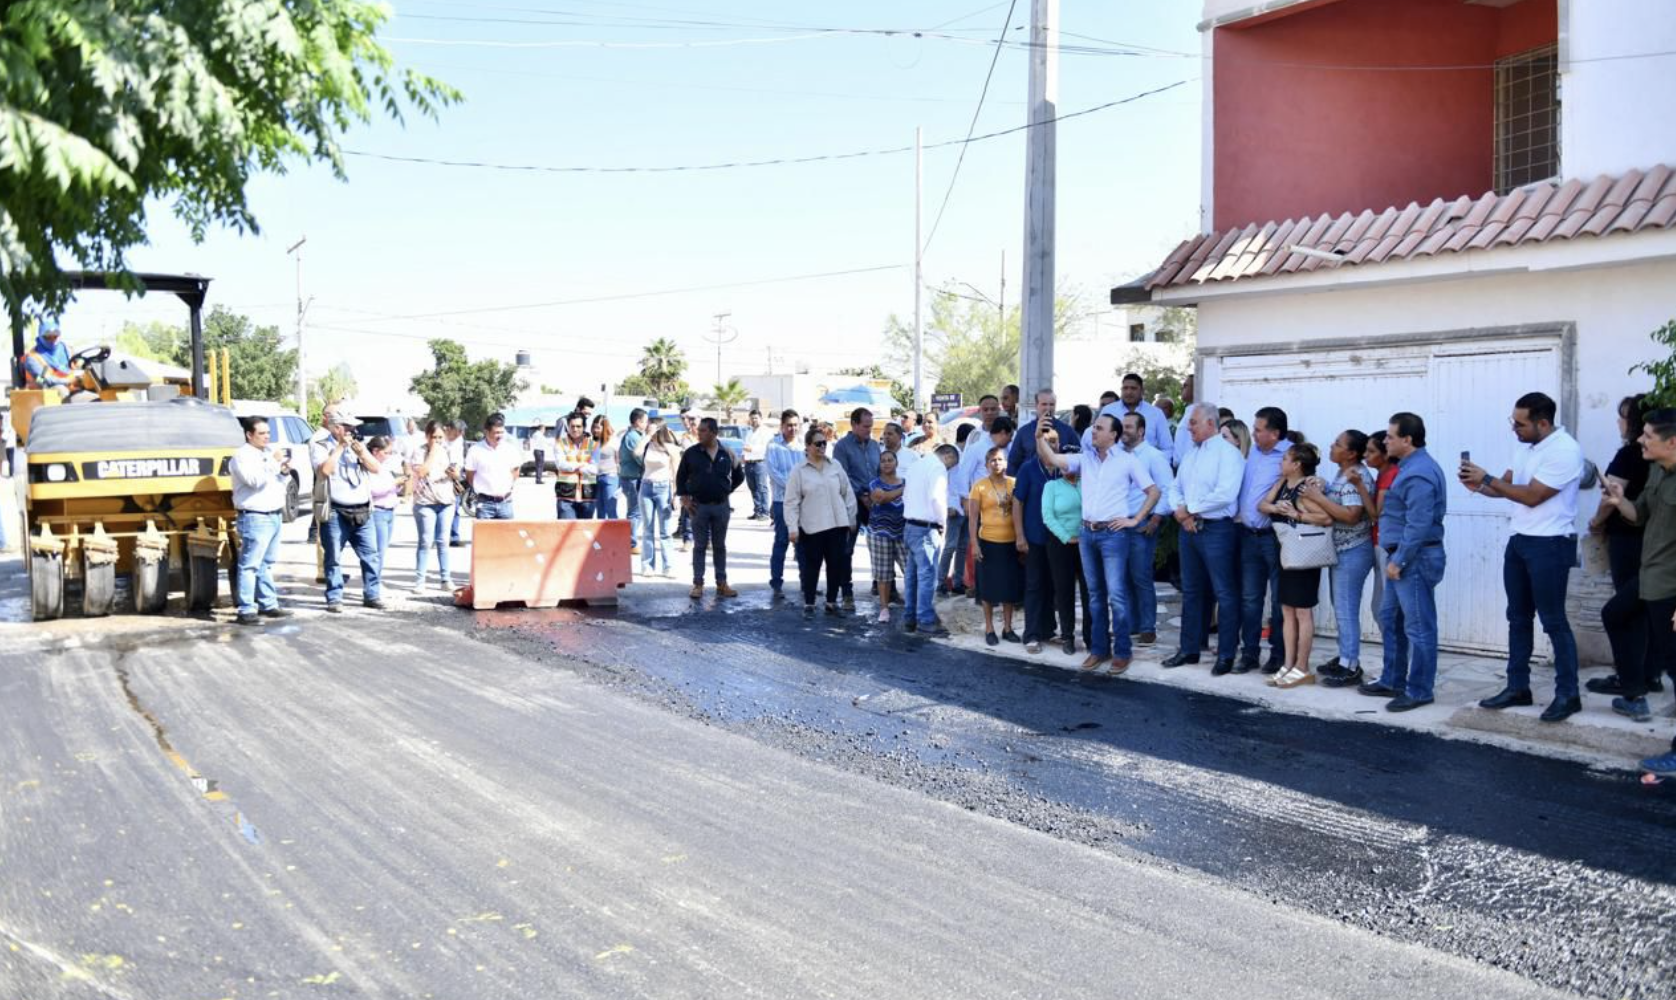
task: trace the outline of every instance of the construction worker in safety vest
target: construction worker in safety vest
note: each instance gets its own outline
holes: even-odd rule
[[[73,370],[68,348],[62,341],[59,321],[55,318],[45,318],[39,321],[37,341],[34,348],[24,356],[26,383],[29,387],[57,388],[66,396],[80,382]]]

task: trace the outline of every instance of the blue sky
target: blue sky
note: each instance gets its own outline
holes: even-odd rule
[[[516,172],[348,158],[348,184],[313,166],[257,181],[250,194],[263,234],[216,233],[195,245],[161,205],[152,212],[152,244],[132,255],[136,267],[211,275],[213,301],[291,329],[296,277],[284,249],[306,233],[310,372],[347,361],[370,399],[393,401],[428,360],[424,339],[448,335],[477,355],[509,359],[519,346],[533,351],[543,380],[575,393],[629,373],[644,342],[668,335],[689,351],[695,386],[715,380],[715,351],[703,340],[714,313],[729,312],[739,338],[724,350],[724,375],[765,371],[769,357],[831,367],[875,361],[887,316],[912,313],[913,159],[911,152],[799,165],[665,173]],[[663,166],[830,154],[911,145],[916,124],[930,143],[964,137],[1009,4],[964,0],[913,3],[788,4],[731,0],[670,0],[664,6],[576,0],[510,0],[493,4],[408,0],[382,32],[398,60],[449,81],[467,98],[434,121],[380,122],[345,136],[345,149],[408,157],[546,166]],[[1177,89],[1059,125],[1058,273],[1097,307],[1110,284],[1144,270],[1196,228],[1199,185],[1199,61],[1191,56],[1109,54],[1115,43],[1196,54],[1195,0],[1065,0],[1060,15],[1064,43],[1109,51],[1061,55],[1059,89],[1062,114],[1186,79]],[[994,297],[1006,252],[1008,302],[1019,297],[1025,144],[1022,133],[971,145],[925,265],[927,284],[966,280]],[[88,296],[65,317],[73,345],[115,333],[124,318],[179,318],[175,305]],[[978,134],[1024,123],[1028,50],[1003,48],[977,129]],[[930,228],[959,153],[953,147],[925,153],[925,225]],[[894,265],[868,274],[653,296],[644,293]],[[947,38],[814,33],[803,27],[936,29]],[[1018,0],[1009,37],[1027,41],[1030,0]]]

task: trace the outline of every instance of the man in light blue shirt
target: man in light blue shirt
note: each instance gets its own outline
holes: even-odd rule
[[[1212,674],[1219,676],[1230,672],[1238,642],[1238,592],[1236,580],[1236,545],[1234,520],[1245,459],[1237,448],[1219,435],[1217,406],[1207,402],[1192,406],[1187,418],[1193,443],[1183,458],[1168,496],[1179,529],[1183,588],[1183,620],[1180,649],[1161,664],[1168,668],[1197,663],[1207,638],[1211,596],[1215,599],[1219,617],[1219,646]]]
[[[1188,416],[1194,404],[1195,376],[1190,373],[1183,382],[1182,395],[1182,403],[1183,413],[1174,434],[1173,441],[1172,465],[1178,467],[1193,442],[1190,432]]]
[[[1147,430],[1145,439],[1169,459],[1174,451],[1167,418],[1157,406],[1144,400],[1145,382],[1139,374],[1131,372],[1123,376],[1119,400],[1100,409],[1100,415],[1109,414],[1121,423],[1123,417],[1131,413],[1138,413],[1145,418]]]
[[[770,563],[770,586],[774,600],[783,599],[783,574],[787,550],[790,546],[789,535],[784,515],[784,503],[787,481],[792,470],[804,460],[804,449],[799,439],[800,417],[796,410],[786,409],[781,414],[780,433],[769,442],[764,459],[772,491],[772,500],[770,511],[774,532]]]
[[[964,570],[969,538],[966,522],[966,499],[972,486],[983,473],[983,457],[994,444],[990,432],[994,422],[1001,416],[1001,403],[998,396],[986,394],[978,402],[981,426],[972,430],[961,452],[960,461],[948,474],[948,498],[950,506],[945,537],[946,541],[939,559],[939,593],[965,593]]]
[[[1234,673],[1245,673],[1258,668],[1265,594],[1270,606],[1270,657],[1261,669],[1267,674],[1277,673],[1284,661],[1283,622],[1279,598],[1279,545],[1269,519],[1257,507],[1281,476],[1281,461],[1290,448],[1286,411],[1271,405],[1257,410],[1252,429],[1253,444],[1246,461],[1240,492],[1238,522],[1241,606],[1240,617],[1242,652]]]
[[[1173,483],[1170,463],[1166,455],[1146,440],[1147,428],[1146,418],[1141,413],[1131,413],[1122,419],[1122,445],[1143,465],[1162,495],[1148,518],[1129,532],[1129,550],[1127,559],[1129,603],[1133,628],[1140,633],[1137,644],[1145,646],[1156,643],[1157,619],[1157,599],[1153,571],[1159,532],[1172,510],[1168,497]],[[1130,509],[1143,510],[1145,492],[1133,487],[1130,498]]]

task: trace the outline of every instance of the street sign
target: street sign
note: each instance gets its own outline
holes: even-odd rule
[[[958,393],[934,393],[932,397],[932,406],[935,411],[942,412],[958,409],[962,407],[962,395]]]

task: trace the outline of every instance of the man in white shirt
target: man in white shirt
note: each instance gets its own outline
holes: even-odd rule
[[[346,542],[352,546],[360,562],[363,575],[363,606],[382,610],[385,606],[381,599],[381,562],[377,548],[376,531],[371,520],[371,476],[379,472],[382,467],[352,431],[360,423],[351,417],[336,413],[329,421],[329,437],[310,446],[310,458],[317,476],[327,482],[329,510],[319,530],[324,554],[326,585],[326,611],[340,614],[345,583],[341,565],[341,551]]]
[[[1169,498],[1180,532],[1180,545],[1183,586],[1183,623],[1179,650],[1161,663],[1165,668],[1198,663],[1201,650],[1208,641],[1209,601],[1214,596],[1219,625],[1219,647],[1212,673],[1219,676],[1232,671],[1237,650],[1240,613],[1237,580],[1237,546],[1235,519],[1245,463],[1238,448],[1222,438],[1218,430],[1218,409],[1213,403],[1203,402],[1190,407],[1187,418],[1193,443],[1181,459]]]
[[[1131,413],[1122,418],[1122,445],[1145,468],[1162,495],[1148,518],[1129,532],[1130,546],[1128,557],[1128,591],[1132,613],[1132,628],[1140,633],[1137,644],[1149,646],[1156,642],[1157,620],[1156,588],[1153,573],[1159,533],[1166,517],[1173,511],[1166,496],[1174,484],[1169,459],[1147,440],[1146,418],[1141,413]],[[1142,502],[1139,491],[1131,491],[1130,506],[1138,510]]]
[[[940,552],[948,516],[953,506],[948,491],[949,472],[959,460],[959,451],[952,445],[938,445],[932,453],[910,464],[904,471],[904,542],[906,550],[904,590],[906,632],[918,631],[932,637],[946,637],[950,634],[937,622],[934,605]]]
[[[1463,454],[1458,476],[1463,485],[1481,495],[1511,501],[1511,535],[1505,550],[1503,574],[1509,625],[1509,652],[1505,690],[1479,703],[1485,709],[1533,705],[1529,664],[1534,648],[1534,619],[1539,616],[1553,647],[1556,674],[1554,699],[1539,718],[1556,723],[1581,710],[1576,641],[1567,617],[1567,581],[1576,560],[1577,497],[1584,468],[1584,454],[1575,439],[1556,423],[1557,404],[1544,393],[1532,392],[1517,399],[1510,421],[1518,441],[1509,469],[1499,476],[1490,475]]]
[[[1182,415],[1177,425],[1172,441],[1173,449],[1170,455],[1173,466],[1178,467],[1189,449],[1193,445],[1188,418],[1194,403],[1195,385],[1195,375],[1189,374],[1183,382],[1182,395]]]
[[[1037,452],[1043,464],[1080,474],[1083,516],[1079,545],[1093,619],[1089,655],[1081,665],[1083,670],[1093,670],[1110,660],[1112,674],[1124,673],[1132,658],[1128,563],[1133,528],[1147,522],[1162,493],[1141,461],[1119,445],[1120,431],[1116,417],[1102,413],[1091,427],[1091,449],[1085,453],[1057,454],[1047,440],[1048,423],[1038,423]],[[1144,497],[1139,509],[1131,505],[1132,492],[1139,489]]]
[[[465,438],[466,423],[457,419],[445,428],[449,464],[455,471],[457,481],[463,481],[465,455],[468,443]],[[450,529],[450,547],[463,547],[464,543],[460,537],[464,491],[457,491],[454,507],[454,515]]]
[[[516,439],[506,433],[504,416],[497,411],[485,418],[483,439],[472,446],[465,457],[464,470],[468,482],[477,495],[476,520],[514,520],[513,493],[522,464],[521,449]]]
[[[743,442],[742,455],[747,488],[752,499],[753,511],[748,520],[768,520],[770,504],[770,483],[764,463],[768,447],[776,435],[775,429],[764,424],[760,409],[752,409],[747,416],[749,429]]]
[[[952,504],[947,526],[951,543],[945,546],[939,564],[942,592],[965,593],[964,578],[969,536],[965,501],[977,479],[984,475],[984,456],[996,444],[991,435],[995,422],[1003,416],[1001,398],[987,393],[978,401],[981,426],[972,430],[961,451],[958,464],[951,470],[948,480],[948,494]],[[1014,426],[1008,417],[1008,444]]]
[[[534,470],[535,481],[538,486],[544,483],[546,456],[551,453],[556,453],[555,434],[542,425],[538,423],[531,427],[528,443]]]
[[[262,618],[288,618],[292,613],[279,607],[278,594],[271,572],[278,555],[289,472],[289,457],[281,461],[270,449],[270,426],[263,417],[240,417],[246,441],[231,457],[230,466],[239,543],[235,598],[238,625],[258,625]]]
[[[1138,373],[1130,372],[1123,376],[1119,399],[1105,406],[1099,411],[1100,415],[1109,414],[1119,421],[1128,413],[1139,413],[1146,418],[1147,432],[1146,440],[1168,457],[1172,455],[1174,448],[1169,432],[1167,419],[1159,408],[1144,399],[1144,380]]]

